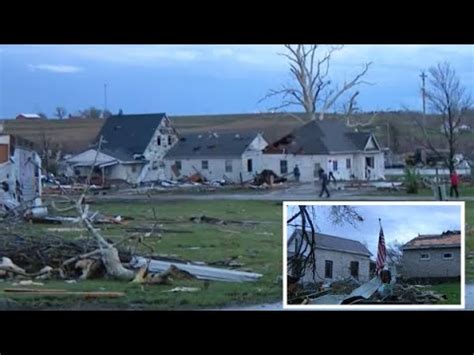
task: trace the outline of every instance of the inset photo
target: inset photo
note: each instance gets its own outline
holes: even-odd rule
[[[368,309],[464,309],[465,302],[464,291],[464,202],[323,202],[293,201],[284,203],[284,229],[283,233],[284,255],[284,309],[330,309],[345,310]]]

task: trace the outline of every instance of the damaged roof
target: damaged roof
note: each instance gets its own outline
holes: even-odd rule
[[[178,143],[172,147],[165,157],[165,159],[171,159],[184,158],[188,159],[197,158],[220,158],[241,157],[252,141],[257,137],[258,133],[247,133],[243,134],[229,133],[217,133],[212,133],[189,134],[181,136]]]
[[[443,248],[450,247],[461,247],[461,236],[459,231],[448,231],[441,234],[435,235],[420,235],[407,243],[403,246],[403,250],[418,249]]]
[[[370,138],[373,137],[376,146],[379,148],[371,132],[358,132],[350,128],[343,122],[326,120],[322,121],[312,121],[296,129],[289,134],[271,144],[265,149],[264,153],[269,154],[275,153],[298,154],[305,154],[310,155],[362,151],[364,150]]]
[[[373,254],[360,242],[355,240],[334,236],[320,233],[315,233],[315,244],[317,249],[323,249],[344,252],[363,255],[369,257]],[[292,235],[288,241],[288,246],[298,235],[298,239],[301,235],[301,230],[296,228]]]
[[[111,156],[121,161],[134,161],[134,154],[143,154],[145,150],[162,120],[167,118],[165,113],[158,113],[156,114],[115,115],[108,117],[97,137],[96,141],[96,145],[101,135],[103,136],[103,142],[101,152]]]

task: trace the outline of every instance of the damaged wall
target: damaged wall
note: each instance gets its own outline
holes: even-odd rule
[[[263,160],[262,164],[264,168],[272,170],[279,175],[283,174],[281,170],[281,162],[286,160],[289,180],[294,180],[293,171],[295,165],[298,165],[301,174],[300,181],[305,182],[311,182],[319,180],[318,172],[319,168],[323,168],[327,173],[332,172],[337,180],[351,180],[352,175],[358,180],[366,180],[365,170],[366,156],[374,157],[375,168],[370,176],[371,180],[383,178],[384,174],[384,160],[383,153],[354,153],[352,154],[316,155],[274,154],[263,154]]]
[[[210,157],[202,156],[194,158],[189,158],[185,159],[164,157],[165,171],[165,176],[169,179],[175,180],[181,177],[190,176],[198,172],[210,181],[224,179],[236,183],[252,180],[255,175],[263,170],[262,150],[268,145],[265,139],[258,133],[247,147],[241,156],[230,156],[224,157],[214,156]],[[176,176],[172,168],[178,160],[181,165],[180,175]]]
[[[452,247],[450,248],[432,248],[409,250],[404,250],[401,263],[402,267],[402,275],[406,278],[434,278],[438,277],[442,278],[447,277],[459,277],[461,272],[460,247]],[[446,256],[450,253],[450,258]]]
[[[361,282],[367,282],[369,279],[370,257],[366,256],[344,252],[319,249],[316,249],[316,271],[315,278],[316,282],[330,282],[339,279],[349,278],[351,275],[351,262],[359,262],[359,276],[358,280]],[[313,277],[311,268],[307,269],[304,278],[300,281],[304,283],[309,283],[313,282]],[[326,278],[325,269],[326,261],[332,261],[332,278]]]
[[[38,154],[32,150],[15,144],[11,137],[7,136],[0,136],[0,144],[4,144],[8,146],[8,160],[0,164],[0,180],[2,187],[0,190],[2,201],[8,200],[23,204],[26,206],[37,206],[41,205],[41,195],[42,191],[41,178],[41,160]]]

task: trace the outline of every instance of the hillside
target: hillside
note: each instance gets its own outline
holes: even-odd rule
[[[243,132],[247,131],[262,132],[269,141],[279,138],[302,124],[298,117],[304,121],[308,121],[303,113],[290,114],[286,113],[260,113],[256,114],[203,115],[195,116],[170,116],[174,127],[182,134],[197,132]],[[26,121],[10,120],[4,120],[4,132],[20,136],[32,141],[42,148],[45,139],[59,148],[65,153],[76,153],[86,149],[94,140],[103,124],[103,119],[66,119],[64,120]],[[406,112],[382,112],[376,116],[371,126],[363,127],[374,131],[380,143],[384,146],[388,146],[393,150],[400,153],[412,151],[419,146],[422,136],[421,130],[414,121],[415,117],[420,119],[422,114]],[[460,141],[461,153],[472,156],[474,152],[474,132],[467,132],[461,136]],[[440,120],[435,117],[429,117],[426,122],[433,132],[439,132]],[[357,115],[351,118],[351,122],[365,122],[373,115],[368,113]],[[474,128],[474,113],[471,113],[465,123]],[[326,119],[332,120],[346,119],[339,115],[329,114]],[[438,145],[443,145],[443,140],[437,140]]]

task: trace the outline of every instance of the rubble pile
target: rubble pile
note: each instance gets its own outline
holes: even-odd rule
[[[361,283],[355,279],[351,277],[352,278],[341,279],[343,280],[337,280],[333,282],[329,285],[332,294],[349,294],[355,289],[361,285]]]
[[[411,304],[430,304],[437,303],[441,301],[446,300],[446,296],[427,289],[427,286],[417,285],[410,285],[396,284],[393,288],[393,294],[392,298],[395,300]]]
[[[85,238],[71,239],[56,235],[31,236],[12,234],[3,234],[0,243],[0,262],[4,258],[10,259],[17,266],[23,270],[25,274],[34,274],[47,267],[57,270],[57,274],[65,278],[78,276],[75,262],[64,263],[69,260],[79,260],[79,256],[95,251],[97,248],[97,242],[91,238]],[[119,256],[121,261],[126,262],[130,261],[132,255],[124,248],[119,248]]]

